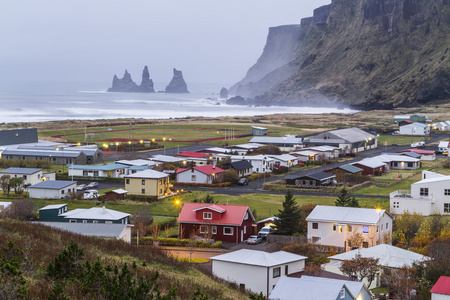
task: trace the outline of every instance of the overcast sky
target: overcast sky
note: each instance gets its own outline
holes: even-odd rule
[[[0,0],[0,80],[28,81],[32,80],[61,81],[104,81],[110,83],[115,73],[121,78],[126,68],[139,85],[143,66],[148,65],[151,78],[156,82],[167,82],[171,80],[173,67],[182,70],[186,81],[200,83],[219,83],[228,86],[240,80],[259,57],[264,47],[269,27],[299,23],[301,18],[312,16],[313,9],[330,2],[330,0],[226,0],[130,0],[126,1],[100,0],[22,0]]]

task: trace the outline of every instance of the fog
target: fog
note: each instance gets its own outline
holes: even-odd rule
[[[50,0],[34,1],[0,0],[0,81],[21,84],[44,81],[55,82],[105,82],[107,89],[115,73],[121,78],[126,68],[131,74],[133,79],[139,84],[143,66],[148,65],[151,78],[156,82],[170,82],[173,67],[182,70],[186,83],[220,83],[224,86],[229,86],[243,78],[249,68],[256,62],[264,47],[269,27],[299,23],[301,18],[311,16],[314,9],[331,1],[327,0],[308,1],[304,0],[230,0],[226,1],[202,0],[133,0],[129,1],[83,0],[72,1]]]

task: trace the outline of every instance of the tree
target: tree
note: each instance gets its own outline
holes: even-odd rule
[[[414,278],[414,269],[405,267],[395,269],[385,268],[383,272],[383,282],[387,287],[390,295],[394,295],[394,299],[402,300],[405,299],[409,299],[412,293],[411,292],[416,289]]]
[[[33,200],[29,199],[18,199],[14,200],[9,208],[6,212],[6,214],[9,218],[23,220],[28,220],[36,218],[36,214],[37,206],[35,202]]]
[[[0,178],[0,186],[2,189],[4,194],[8,194],[9,196],[10,188],[10,180],[11,176],[9,175],[2,175]]]
[[[26,263],[24,259],[23,250],[18,248],[14,247],[14,243],[11,240],[8,244],[8,247],[3,249],[3,255],[0,256],[0,299],[16,299],[25,298],[27,295],[26,281],[22,274],[21,266]]]
[[[139,233],[139,237],[141,237],[145,236],[148,230],[148,228],[153,222],[153,218],[151,215],[150,211],[147,207],[143,209],[140,209],[133,215],[134,227],[138,232]]]
[[[272,144],[267,144],[269,145],[262,146],[258,148],[253,153],[265,155],[268,154],[275,155],[279,155],[282,153],[279,147],[276,146]]]
[[[219,201],[215,201],[213,196],[212,196],[208,193],[202,200],[203,203],[206,203],[217,204],[218,202]]]
[[[346,260],[341,263],[340,269],[343,274],[349,276],[350,280],[355,281],[361,281],[366,278],[368,282],[368,288],[370,288],[371,284],[380,268],[379,263],[379,259],[371,257],[363,257],[358,253],[354,258],[350,260]]]
[[[359,204],[358,200],[354,197],[352,197],[348,196],[348,193],[346,189],[344,188],[342,188],[338,197],[335,202],[335,206],[350,207],[360,207]]]
[[[231,168],[227,170],[226,170],[223,175],[223,182],[229,182],[233,184],[236,184],[239,180],[239,176],[236,170],[235,170]]]
[[[362,234],[363,233],[354,232],[351,237],[350,240],[351,246],[349,245],[352,249],[356,248],[360,248],[363,242],[364,242],[364,238]]]
[[[292,234],[300,231],[300,224],[301,216],[298,204],[296,202],[294,199],[291,191],[288,189],[283,204],[283,209],[279,211],[276,215],[277,218],[274,219],[274,223],[277,230],[277,234],[288,235],[292,235]]]
[[[17,194],[21,195],[23,191],[24,178],[22,177],[13,177],[15,178],[11,178],[9,182],[11,187],[15,192]]]

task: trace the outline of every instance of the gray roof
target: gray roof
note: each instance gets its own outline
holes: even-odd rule
[[[249,161],[245,160],[240,160],[242,161],[231,162],[230,165],[233,169],[238,170],[252,169],[253,167],[251,163]]]
[[[130,175],[126,175],[125,178],[134,178],[153,179],[157,179],[169,177],[169,175],[165,173],[149,169],[141,171]]]
[[[349,164],[345,165],[343,165],[339,167],[339,168],[351,173],[355,173],[363,171],[363,169],[357,167]]]
[[[377,137],[373,135],[362,130],[358,128],[354,127],[355,128],[349,128],[330,131],[328,132],[336,136],[352,143],[358,142],[361,141],[368,139],[374,139]]]
[[[77,182],[75,181],[71,181],[51,180],[47,180],[36,184],[29,187],[29,189],[62,189],[73,184],[75,184],[75,186]]]
[[[82,235],[88,236],[107,237],[116,238],[120,237],[120,236],[127,226],[133,226],[128,224],[115,224],[93,223],[81,223],[59,222],[32,222],[35,224],[40,224],[62,230],[71,232]]]
[[[330,174],[323,172],[319,172],[312,174],[302,175],[290,174],[285,177],[285,179],[296,179],[305,177],[320,181],[323,180],[336,177],[334,174]]]
[[[67,219],[79,219],[100,220],[119,220],[124,218],[130,216],[130,214],[114,210],[108,209],[104,207],[94,207],[87,209],[75,209],[58,215]]]
[[[308,259],[307,257],[283,251],[279,251],[271,253],[255,250],[245,249],[241,249],[236,251],[212,257],[209,259],[220,261],[236,263],[242,264],[269,267]]]
[[[36,168],[24,168],[13,167],[0,171],[0,173],[15,174],[21,174],[28,175],[33,174],[37,172],[42,171],[42,169]]]
[[[31,156],[40,156],[51,157],[49,156],[58,157],[64,157],[75,158],[79,156],[82,151],[78,150],[67,150],[62,151],[56,150],[49,150],[29,149],[7,149],[3,151],[2,155],[10,155]]]
[[[248,142],[252,143],[269,144],[284,144],[288,145],[293,144],[297,145],[302,143],[302,138],[288,137],[270,137],[264,136],[262,137],[254,137]]]
[[[67,204],[56,204],[52,205],[48,205],[38,210],[44,210],[57,209],[61,208],[65,206],[67,206]]]
[[[376,209],[361,208],[349,207],[331,206],[317,205],[309,215],[306,219],[306,221],[333,222],[347,224],[377,224],[379,220],[383,215],[386,212],[383,208],[379,211]]]
[[[120,164],[112,163],[114,164],[100,165],[68,165],[69,170],[70,169],[85,170],[93,170],[110,171],[114,170],[121,169],[129,168],[129,166]]]
[[[27,128],[25,129],[16,129],[0,130],[0,145],[9,145],[27,143],[33,143],[38,142],[38,138],[37,129],[35,128]]]

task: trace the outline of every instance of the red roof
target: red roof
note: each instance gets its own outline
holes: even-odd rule
[[[434,286],[433,287],[430,292],[433,293],[448,295],[450,295],[450,277],[446,276],[441,276]]]
[[[211,164],[195,167],[192,168],[198,171],[207,175],[218,174],[223,172],[226,171],[218,167],[215,167]],[[183,168],[179,168],[176,172],[177,174],[180,173],[190,170],[190,169]]]
[[[178,168],[176,172],[177,174],[183,172],[190,169],[185,168]]]
[[[408,149],[400,151],[401,152],[413,152],[424,155],[431,155],[436,153],[434,151],[424,150],[417,149],[413,148],[414,149]]]
[[[190,151],[184,151],[179,153],[178,152],[177,156],[189,157],[198,158],[203,158],[211,156],[208,154],[201,153]]]
[[[196,219],[196,211],[203,209],[210,209],[216,211],[221,210],[222,217],[218,220],[216,220],[211,224],[229,225],[233,225],[240,226],[244,219],[245,214],[249,211],[249,215],[254,221],[254,219],[248,206],[244,205],[213,204],[205,203],[191,203],[189,202],[184,204],[177,221],[180,223],[202,223],[206,222],[202,219]]]

